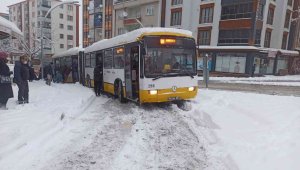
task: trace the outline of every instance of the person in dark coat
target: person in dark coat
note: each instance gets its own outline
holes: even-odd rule
[[[9,98],[13,98],[13,92],[11,84],[12,83],[10,77],[10,76],[12,73],[7,65],[8,60],[5,58],[7,57],[6,53],[2,52],[0,52],[0,109],[6,109],[6,105]]]
[[[251,72],[252,71],[251,73],[251,77],[254,77],[256,69],[256,64],[253,64],[252,68]]]
[[[14,81],[17,85],[19,89],[18,94],[18,100],[19,104],[29,103],[29,92],[28,81],[30,78],[30,72],[28,64],[28,57],[26,56],[21,56],[20,58],[20,62],[16,62],[14,70]]]
[[[47,85],[50,85],[53,78],[54,73],[53,70],[53,63],[52,62],[47,66],[45,68],[46,82]]]
[[[101,71],[100,66],[96,66],[94,69],[94,89],[96,96],[100,96],[101,89],[102,85],[102,75]]]

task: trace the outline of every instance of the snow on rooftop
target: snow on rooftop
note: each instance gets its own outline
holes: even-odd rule
[[[163,32],[172,33],[182,34],[183,35],[192,37],[192,32],[187,30],[172,28],[150,27],[152,28],[142,28],[132,31],[128,33],[117,36],[110,39],[107,39],[99,41],[93,44],[85,49],[85,52],[90,52],[99,50],[119,45],[136,41],[138,38],[144,34],[155,33]]]
[[[0,16],[0,31],[2,31],[15,37],[19,36],[23,36],[23,33],[21,31],[15,24]]]
[[[54,55],[52,58],[57,58],[67,56],[79,55],[77,54],[81,51],[84,51],[84,48],[80,47],[76,47],[72,48],[68,50]]]

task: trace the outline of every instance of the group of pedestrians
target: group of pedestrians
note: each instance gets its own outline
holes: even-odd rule
[[[19,62],[18,60],[15,64],[14,71],[14,75],[13,82],[17,84],[19,90],[18,93],[18,103],[21,104],[29,103],[29,90],[28,81],[34,79],[32,78],[33,76],[32,69],[28,64],[28,57],[26,56],[21,56]],[[13,74],[10,70],[7,64],[8,60],[7,59],[7,54],[1,51],[0,56],[0,108],[2,109],[6,109],[6,105],[7,103],[9,98],[13,98],[14,97],[12,87],[12,82],[11,75]]]

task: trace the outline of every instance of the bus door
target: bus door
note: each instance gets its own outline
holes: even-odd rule
[[[73,82],[75,83],[79,81],[79,78],[78,80],[79,76],[78,61],[78,60],[77,56],[72,56],[72,74]]]
[[[85,83],[85,78],[84,74],[85,76],[84,71],[84,57],[83,52],[79,52],[79,73],[80,71],[79,75],[80,79],[80,83],[83,85],[85,84],[84,81]]]
[[[126,92],[126,97],[133,100],[137,100],[139,96],[139,73],[139,46],[129,46],[131,47],[126,47],[125,64],[125,74]]]
[[[100,67],[101,79],[101,86],[100,87],[102,91],[104,86],[103,84],[104,80],[103,82],[103,53],[101,52],[97,52],[96,55],[96,66],[99,66]]]

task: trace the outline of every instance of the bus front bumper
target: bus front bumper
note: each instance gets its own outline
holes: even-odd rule
[[[195,86],[193,91],[189,91],[189,88],[187,87],[183,88],[179,88],[174,91],[171,89],[163,89],[157,90],[157,94],[150,94],[149,90],[140,90],[140,103],[155,103],[170,102],[175,101],[186,100],[191,99],[196,97],[198,90],[197,86],[196,88]]]

